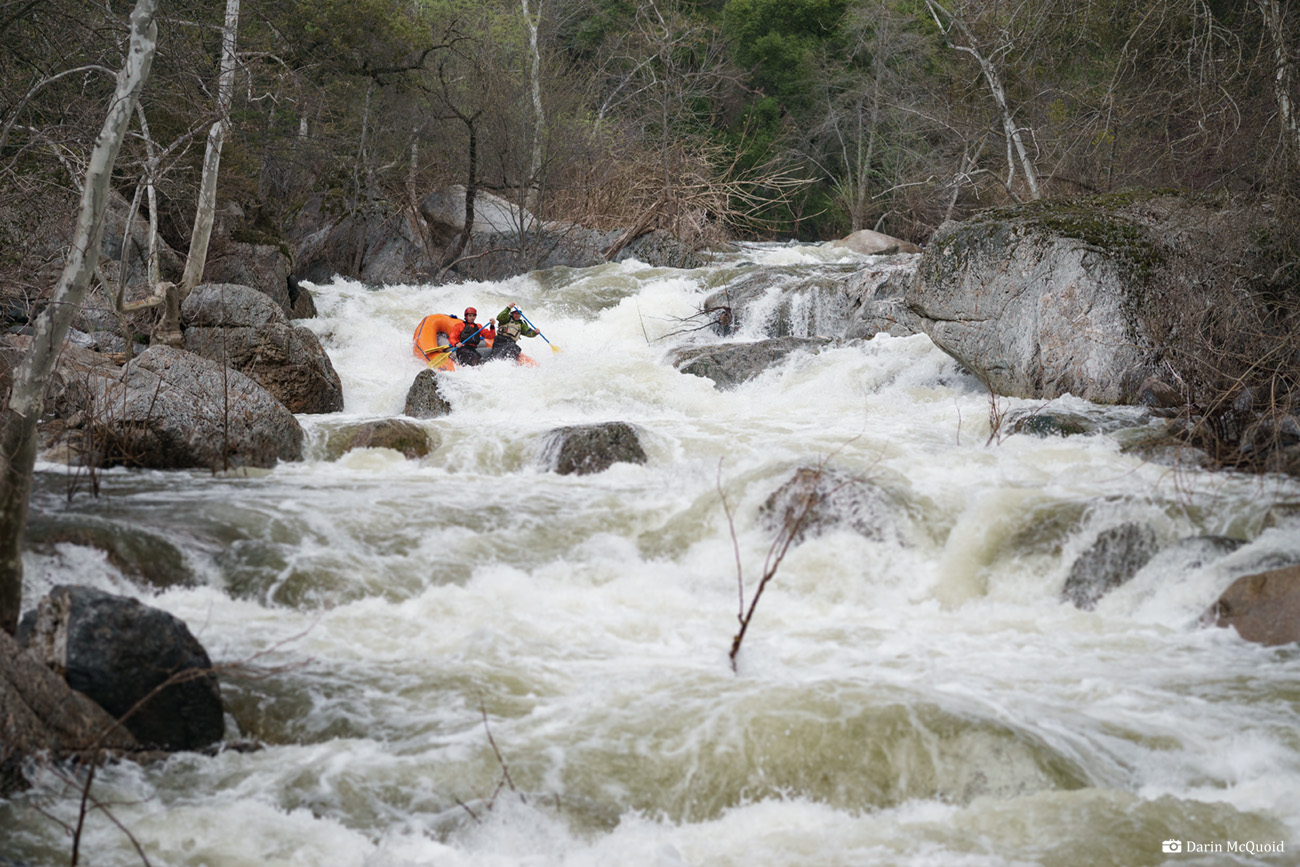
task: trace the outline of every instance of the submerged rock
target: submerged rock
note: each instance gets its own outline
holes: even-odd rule
[[[550,432],[545,450],[545,459],[550,468],[562,475],[574,474],[583,475],[601,472],[618,462],[646,464],[647,458],[634,426],[621,422],[606,423],[563,427]]]
[[[1019,409],[1008,412],[1003,423],[1008,426],[1011,433],[1032,435],[1041,437],[1058,436],[1063,437],[1094,434],[1112,434],[1146,426],[1151,420],[1148,410],[1125,407],[1113,407],[1097,406],[1080,408],[1076,410],[1061,408],[1050,404],[1032,409]]]
[[[224,712],[217,678],[208,655],[183,622],[168,613],[144,605],[135,600],[86,587],[63,585],[54,588],[23,621],[19,635],[34,656],[118,720],[144,746],[172,750],[195,750],[220,740],[224,734]]]
[[[436,435],[418,424],[400,419],[391,418],[368,422],[332,431],[328,437],[327,450],[331,457],[338,457],[354,449],[367,448],[387,448],[400,452],[407,458],[424,458],[437,447]]]
[[[25,539],[32,550],[47,551],[63,544],[94,548],[104,552],[109,562],[125,575],[146,585],[157,588],[193,585],[195,577],[180,547],[161,534],[91,514],[70,513],[33,514],[27,524]]]
[[[719,390],[733,388],[780,364],[790,354],[798,350],[818,351],[830,342],[823,338],[808,339],[787,337],[748,343],[732,343],[681,350],[674,355],[672,363],[683,373],[711,379]]]
[[[792,531],[794,545],[837,528],[847,528],[868,539],[905,542],[898,517],[904,508],[893,495],[873,482],[833,469],[804,467],[797,470],[789,480],[769,496],[760,509],[760,518],[772,532]]]
[[[1103,531],[1090,548],[1075,561],[1065,582],[1062,595],[1080,609],[1091,610],[1102,596],[1129,581],[1159,551],[1159,542],[1154,530],[1147,526],[1133,523],[1126,523]]]
[[[1202,624],[1235,628],[1244,640],[1271,646],[1300,642],[1300,564],[1241,577],[1234,581],[1215,603],[1202,617]]]

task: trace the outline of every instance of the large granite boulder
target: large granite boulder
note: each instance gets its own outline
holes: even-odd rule
[[[292,255],[286,243],[270,243],[268,238],[254,241],[236,240],[232,238],[215,247],[206,261],[203,276],[204,283],[217,284],[236,284],[252,288],[266,296],[288,316],[294,316],[294,299],[290,297],[290,277],[293,270]]]
[[[328,413],[343,410],[343,399],[341,381],[315,333],[303,326],[292,326],[281,308],[263,293],[249,287],[232,284],[204,284],[195,288],[184,301],[181,308],[185,350],[226,365],[258,382],[294,413]]]
[[[1300,642],[1300,564],[1244,576],[1235,580],[1203,616],[1202,622],[1222,627],[1234,627],[1244,640],[1272,646]]]
[[[18,634],[31,654],[122,723],[140,744],[150,748],[194,751],[221,740],[224,734],[224,712],[218,681],[207,653],[183,622],[166,612],[143,605],[135,600],[86,587],[63,585],[55,587],[24,620]]]
[[[133,359],[115,379],[96,379],[95,415],[91,421],[100,464],[136,466],[164,469],[197,468],[217,470],[241,466],[268,467],[278,462],[302,459],[303,430],[291,412],[265,388],[241,373],[195,354],[165,346],[155,346]]]
[[[136,739],[101,707],[72,687],[4,631],[0,629],[0,798],[26,787],[27,781],[22,769],[25,763],[41,757],[59,759],[74,756],[92,759],[101,751],[130,751],[139,748]]]
[[[989,211],[964,221],[941,226],[920,258],[916,279],[905,299],[934,343],[977,375],[998,395],[1050,399],[1067,393],[1100,403],[1137,403],[1142,383],[1159,371],[1164,341],[1178,332],[1171,324],[1190,301],[1222,290],[1233,281],[1224,268],[1243,267],[1256,252],[1248,226],[1259,221],[1258,212],[1212,207],[1175,195],[1131,195],[1048,201]]]
[[[561,475],[585,475],[601,472],[618,462],[645,464],[647,457],[634,426],[621,422],[607,423],[567,426],[550,432],[545,450],[545,460],[549,467]]]

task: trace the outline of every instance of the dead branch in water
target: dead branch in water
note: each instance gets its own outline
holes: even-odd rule
[[[754,618],[758,604],[769,583],[776,575],[789,550],[802,539],[815,506],[851,482],[847,479],[823,493],[818,488],[832,454],[820,461],[811,473],[801,479],[801,487],[793,508],[788,511],[780,529],[767,552],[762,573],[752,598],[746,608],[743,571],[739,546],[732,513],[721,484],[721,460],[719,464],[717,487],[728,521],[736,562],[739,604],[738,615],[739,628],[732,641],[729,658],[733,672],[737,672],[737,657],[744,638]]]

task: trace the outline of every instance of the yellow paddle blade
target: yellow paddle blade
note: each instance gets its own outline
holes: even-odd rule
[[[425,353],[428,367],[433,368],[438,367],[447,361],[454,348],[449,347],[440,347]]]

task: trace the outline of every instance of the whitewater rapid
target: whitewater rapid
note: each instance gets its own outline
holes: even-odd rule
[[[33,509],[80,514],[166,539],[181,552],[189,581],[161,588],[124,574],[97,550],[68,545],[26,557],[28,607],[55,583],[83,583],[141,598],[186,620],[223,670],[229,737],[263,748],[110,766],[94,789],[155,865],[421,865],[745,865],[1280,865],[1300,862],[1300,652],[1256,646],[1197,620],[1242,570],[1300,560],[1300,487],[1294,480],[1177,470],[1124,453],[1110,436],[1036,437],[993,430],[990,416],[1041,403],[996,399],[923,336],[839,342],[798,354],[730,392],[672,367],[672,351],[719,340],[694,317],[708,293],[759,269],[845,269],[867,261],[822,247],[773,244],[689,272],[628,262],[485,283],[373,288],[342,279],[312,288],[320,317],[302,322],[319,335],[344,385],[344,413],[299,417],[308,435],[307,459],[260,473],[107,471],[99,498],[68,492],[67,472],[43,464]],[[441,377],[452,414],[423,422],[440,444],[423,460],[373,448],[330,459],[331,429],[399,414],[421,363],[410,354],[411,331],[423,315],[477,307],[482,318],[516,302],[547,337],[523,341],[536,368],[495,363]],[[727,652],[775,536],[762,505],[800,468],[821,466],[868,481],[892,504],[873,535],[838,528],[793,547],[764,596],[733,670]],[[1246,544],[1212,562],[1160,557],[1088,612],[1060,599],[1069,566],[1104,530],[1127,521],[1151,526],[1166,544],[1194,536],[1229,536]],[[31,792],[0,803],[0,854],[33,865],[66,863],[77,796],[47,771]],[[545,465],[547,435],[559,426],[609,421],[635,425],[649,460],[589,476],[558,476]],[[141,863],[118,824],[92,815],[82,847],[96,866]],[[761,338],[759,316],[729,340]]]

